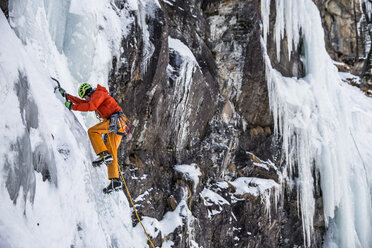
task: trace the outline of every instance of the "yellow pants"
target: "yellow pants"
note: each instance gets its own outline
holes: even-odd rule
[[[110,120],[105,120],[88,129],[88,134],[94,150],[97,155],[102,152],[107,151],[111,154],[113,158],[113,162],[107,166],[108,168],[108,179],[115,178],[119,178],[118,164],[117,155],[117,150],[121,142],[122,135],[114,134],[108,130],[109,128],[109,124]],[[104,142],[101,135],[108,133],[108,138],[106,144]],[[127,127],[126,125],[122,125],[122,127],[118,132],[125,132]]]

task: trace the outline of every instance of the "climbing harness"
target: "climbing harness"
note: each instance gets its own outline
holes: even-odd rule
[[[129,135],[130,131],[129,126],[130,121],[129,120],[122,111],[118,111],[118,112],[113,113],[110,118],[110,120],[109,131],[115,134],[122,135],[122,136]],[[126,130],[126,132],[118,132],[124,127]]]
[[[130,193],[123,175],[119,164],[118,168],[125,187],[129,198],[134,210],[136,216],[138,220],[141,225],[146,236],[152,247],[155,248],[155,247],[151,239],[146,231],[146,230],[143,224],[142,223],[138,213],[136,209]],[[110,144],[112,147],[112,143],[110,140]],[[110,136],[108,136],[108,139],[110,139]],[[123,114],[125,118],[126,118],[124,114]],[[128,118],[127,120],[129,121]]]

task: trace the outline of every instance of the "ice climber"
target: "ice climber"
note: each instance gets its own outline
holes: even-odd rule
[[[98,157],[98,158],[93,161],[93,166],[98,167],[103,164],[107,165],[108,171],[108,177],[110,181],[109,185],[103,189],[103,193],[111,193],[112,191],[121,189],[122,185],[119,176],[117,154],[117,150],[120,144],[123,135],[129,131],[129,121],[124,114],[121,107],[117,103],[114,98],[110,96],[106,88],[98,84],[96,89],[93,89],[91,85],[87,83],[84,83],[79,87],[78,94],[80,98],[67,94],[61,87],[60,92],[66,99],[65,105],[68,109],[78,111],[96,111],[96,113],[103,121],[88,129],[88,134],[94,150]],[[106,145],[102,138],[102,134],[108,134]]]

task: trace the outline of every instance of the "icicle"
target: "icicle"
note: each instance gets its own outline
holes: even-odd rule
[[[270,8],[270,4],[271,0],[262,0],[261,3],[262,20],[263,24],[263,30],[264,42],[266,48],[267,40],[267,35],[269,31],[269,24]]]
[[[271,62],[266,50],[267,35],[269,30],[270,1],[261,1],[261,7],[263,26],[263,37],[261,41],[265,65],[271,110],[275,121],[274,133],[277,138],[280,134],[283,142],[282,147],[287,164],[288,170],[286,181],[290,187],[296,183],[302,219],[305,247],[311,247],[315,207],[314,190],[315,180],[313,176],[314,169],[319,172],[324,206],[325,224],[328,228],[325,246],[352,247],[372,247],[372,219],[371,188],[372,178],[368,178],[367,171],[372,169],[363,167],[362,160],[371,161],[372,155],[366,148],[358,153],[356,144],[363,144],[367,148],[372,142],[371,127],[372,105],[368,98],[363,101],[354,97],[355,93],[343,86],[337,71],[325,49],[324,34],[318,9],[311,0],[276,0],[276,22],[274,28],[274,34],[278,58],[280,54],[280,43],[286,33],[288,44],[288,53],[299,44],[301,34],[303,39],[304,53],[303,61],[307,76],[301,79],[283,77],[279,72],[272,68]],[[361,136],[354,143],[350,133],[360,132]],[[292,180],[295,165],[299,174],[296,182]],[[360,123],[366,123],[362,127]]]

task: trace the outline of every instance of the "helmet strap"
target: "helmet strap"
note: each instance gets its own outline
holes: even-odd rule
[[[89,96],[90,97],[92,95],[93,91],[92,87],[90,90],[89,88],[86,92],[85,96]]]

